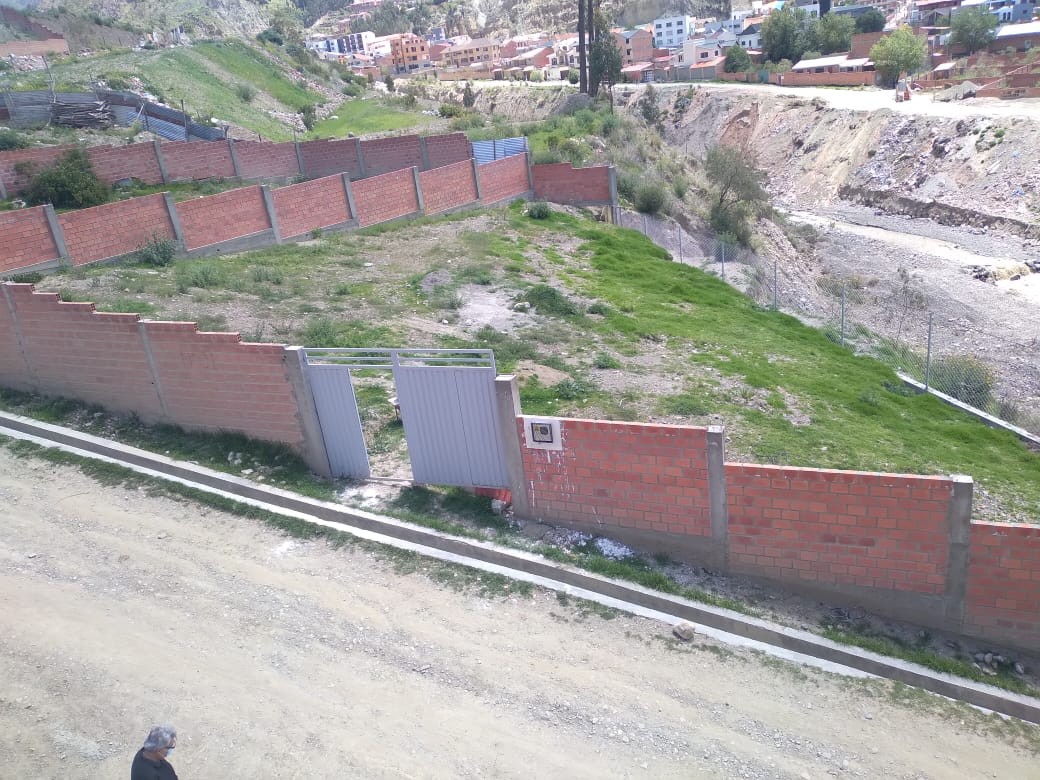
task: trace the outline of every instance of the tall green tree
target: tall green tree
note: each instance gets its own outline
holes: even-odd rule
[[[797,62],[805,51],[817,49],[815,20],[803,9],[786,6],[784,8],[769,15],[763,24],[761,32],[762,46],[768,60],[774,62],[786,59]]]
[[[750,57],[745,49],[737,44],[728,49],[726,55],[724,63],[724,71],[730,73],[747,71],[751,66],[751,62]]]
[[[705,162],[705,173],[711,188],[709,221],[716,233],[733,235],[740,243],[747,245],[751,237],[751,220],[769,210],[769,200],[765,190],[766,176],[764,172],[756,168],[747,151],[733,146],[719,144],[709,148]]]
[[[849,15],[837,15],[829,12],[816,22],[816,36],[819,49],[823,55],[839,52],[848,52],[851,47],[851,40],[855,27],[855,23]]]
[[[587,48],[586,27],[586,0],[578,0],[577,36],[578,40],[579,84],[579,92],[587,94],[589,89],[588,76]]]
[[[611,96],[611,105],[613,101],[612,91],[613,86],[621,80],[622,56],[613,36],[608,34],[598,34],[591,46],[589,60],[589,79],[590,95],[595,97],[600,86],[606,86]]]
[[[869,57],[875,64],[875,68],[889,84],[894,83],[903,73],[912,74],[920,70],[927,58],[927,41],[925,37],[915,35],[910,27],[904,25],[894,32],[878,41],[870,50]]]
[[[952,17],[950,42],[952,46],[961,45],[966,48],[969,55],[985,47],[994,40],[998,21],[996,17],[991,13],[986,5],[982,5],[960,10]]]
[[[879,9],[872,8],[856,17],[854,24],[857,33],[879,32],[883,30],[887,21],[885,16]]]

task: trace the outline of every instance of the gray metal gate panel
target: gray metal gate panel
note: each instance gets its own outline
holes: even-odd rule
[[[371,473],[355,395],[351,383],[350,369],[342,366],[310,364],[307,369],[323,437],[333,476],[366,479]]]
[[[478,487],[509,487],[509,482],[497,421],[494,368],[466,368],[396,365],[394,369],[395,382],[414,479],[418,483]]]
[[[527,137],[514,137],[516,138],[497,139],[485,141],[475,141],[471,143],[473,157],[477,160],[478,164],[484,164],[513,155],[525,153],[528,149]]]

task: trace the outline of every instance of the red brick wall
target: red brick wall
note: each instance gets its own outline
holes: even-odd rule
[[[430,168],[436,168],[469,159],[472,155],[471,145],[464,133],[457,132],[449,134],[425,137],[426,150]]]
[[[536,450],[524,446],[523,420],[518,421],[521,433],[523,468],[532,516],[692,536],[711,536],[707,465],[707,430],[702,428],[566,419],[560,421],[563,451]]]
[[[786,86],[841,86],[874,85],[877,73],[871,71],[863,72],[807,73],[786,72],[781,74],[771,74],[770,79],[771,83]]]
[[[412,214],[418,211],[418,201],[416,196],[414,177],[411,169],[405,169],[353,182],[352,188],[360,226],[365,226]]]
[[[58,218],[73,265],[80,265],[132,252],[145,244],[154,236],[173,238],[173,231],[162,193],[60,214]]]
[[[234,147],[239,166],[240,177],[248,179],[256,179],[280,177],[293,177],[301,175],[294,143],[274,143],[250,141],[234,141]]]
[[[40,56],[50,54],[56,54],[65,55],[69,54],[68,42],[63,38],[49,38],[41,41],[16,41],[0,43],[0,57],[7,57],[11,55],[23,57],[28,56]]]
[[[96,175],[101,179],[110,183],[129,178],[138,179],[148,184],[161,184],[163,180],[153,143],[140,143],[126,146],[102,146],[87,148],[86,152]]]
[[[271,229],[260,186],[250,186],[177,203],[177,210],[183,231],[186,248],[190,250]]]
[[[857,33],[852,35],[849,57],[851,59],[869,58],[869,51],[880,39],[890,34],[883,31],[866,33]]]
[[[317,228],[322,228],[344,222],[351,218],[341,175],[336,175],[287,187],[279,188],[272,191],[272,196],[282,238],[288,238],[306,234]]]
[[[525,155],[514,155],[479,166],[479,173],[482,191],[482,196],[485,203],[494,203],[499,201],[524,196],[529,190],[527,163]]]
[[[163,143],[161,147],[165,167],[169,181],[194,180],[202,180],[212,178],[229,178],[234,176],[234,168],[228,145],[224,142],[190,142],[180,141]]]
[[[420,181],[426,214],[435,214],[464,205],[476,202],[477,194],[471,160],[467,160],[433,170],[420,172]]]
[[[423,167],[422,157],[419,142],[419,137],[415,135],[410,135],[366,140],[361,142],[367,177],[411,167]]]
[[[303,142],[300,144],[305,176],[313,178],[347,172],[352,180],[361,177],[361,169],[357,154],[357,141],[353,139],[344,139],[340,140],[320,140]]]
[[[973,635],[1007,637],[1021,647],[1040,648],[1040,526],[988,523],[973,523],[971,529],[965,615],[965,630]]]
[[[20,349],[15,328],[15,316],[8,303],[5,295],[14,292],[15,285],[0,283],[0,384],[9,388],[25,391],[32,391],[32,384],[26,363]],[[31,285],[23,285],[27,289],[31,289]]]
[[[33,166],[33,170],[38,171],[51,165],[70,150],[76,148],[75,144],[49,147],[40,147],[0,152],[0,178],[9,196],[22,190],[28,182],[30,175],[21,174],[14,169],[21,163],[27,163]]]
[[[727,463],[725,467],[728,510],[730,564],[734,571],[784,580],[789,579],[815,584],[839,584],[931,594],[944,594],[948,551],[948,513],[954,483],[946,478],[835,471]]]
[[[558,203],[573,204],[577,205],[598,203],[611,204],[610,175],[610,167],[602,166],[576,169],[569,163],[533,165],[534,196],[539,199],[546,199]]]
[[[42,206],[32,208],[0,212],[0,274],[6,273],[58,258],[58,251],[50,232]]]

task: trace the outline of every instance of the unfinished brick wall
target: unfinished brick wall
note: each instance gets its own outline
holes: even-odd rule
[[[522,448],[523,468],[531,513],[536,517],[604,526],[604,534],[615,528],[696,536],[711,536],[706,429],[701,428],[569,419],[560,420],[562,451]],[[521,442],[526,442],[522,417],[519,423]]]
[[[44,206],[0,212],[0,275],[48,261],[57,259],[59,254],[46,220]]]
[[[361,180],[353,183],[352,188],[360,226],[365,226],[386,221],[416,213],[419,209],[412,169],[405,169]]]
[[[9,197],[19,193],[26,186],[34,171],[38,171],[53,164],[71,149],[78,148],[74,145],[63,145],[62,146],[31,148],[0,152],[0,180]],[[24,172],[19,172],[18,168],[23,168]]]
[[[272,195],[276,216],[282,238],[288,238],[308,234],[313,230],[343,223],[351,219],[344,183],[341,174],[273,190]]]
[[[340,140],[314,140],[300,143],[300,151],[303,162],[304,175],[313,178],[347,172],[352,180],[362,178],[362,168],[357,152],[359,142],[355,139],[342,139]]]
[[[15,308],[10,298],[13,285],[0,282],[0,385],[22,391],[32,391],[33,383],[30,370],[19,341]]]
[[[294,143],[275,143],[248,141],[234,141],[234,148],[239,167],[239,174],[243,179],[287,178],[295,177],[301,174]]]
[[[529,193],[528,171],[526,155],[515,155],[478,166],[484,203],[490,204],[523,196]]]
[[[465,161],[441,167],[435,170],[420,172],[420,181],[426,214],[435,214],[476,202],[477,194],[472,160]]]
[[[948,512],[953,493],[953,481],[939,477],[922,477],[729,463],[725,466],[730,564],[734,571],[782,580],[798,580],[815,584],[844,584],[886,590],[938,594],[945,592],[948,551]]]
[[[423,168],[423,162],[420,148],[419,137],[415,135],[408,135],[375,139],[363,140],[361,144],[367,176],[371,176],[412,167]]]
[[[139,143],[126,146],[102,146],[86,148],[86,153],[95,173],[101,180],[111,183],[127,179],[137,179],[147,184],[163,184],[163,178],[156,152],[156,145],[152,143]]]
[[[771,83],[786,86],[843,86],[874,85],[877,73],[871,71],[857,72],[818,73],[787,72],[780,74],[775,73],[770,75]]]
[[[600,166],[587,168],[576,168],[568,162],[532,166],[535,199],[551,200],[557,203],[576,205],[608,204],[612,203],[609,167]]]
[[[213,178],[230,178],[235,176],[234,167],[229,147],[225,142],[207,142],[201,141],[193,142],[179,141],[162,143],[161,150],[167,175],[169,181],[182,181],[203,180]]]
[[[429,165],[431,169],[470,159],[472,155],[471,145],[464,133],[458,132],[449,134],[424,137]]]
[[[184,235],[185,245],[188,251],[271,229],[260,186],[250,186],[213,195],[181,202],[176,205]]]
[[[154,237],[174,239],[173,230],[163,195],[156,194],[60,214],[58,218],[73,265],[80,265],[133,252]]]
[[[1021,647],[1040,649],[1040,526],[1030,525],[990,523],[973,523],[971,527],[965,617],[965,632],[978,636],[1005,636]]]

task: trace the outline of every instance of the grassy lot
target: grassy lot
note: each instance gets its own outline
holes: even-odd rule
[[[359,136],[367,134],[415,127],[428,124],[436,119],[417,111],[407,111],[387,106],[381,99],[352,99],[344,102],[334,111],[332,116],[318,123],[307,137],[314,138],[344,137],[349,133]]]
[[[766,310],[708,273],[674,263],[641,234],[556,211],[550,220],[532,220],[518,208],[396,224],[228,257],[177,261],[171,268],[99,267],[51,277],[37,287],[61,290],[67,300],[94,300],[107,309],[136,310],[158,318],[198,319],[205,329],[238,329],[248,339],[301,343],[311,346],[491,346],[501,371],[512,371],[526,362],[555,369],[552,379],[527,379],[521,387],[524,412],[697,424],[721,421],[727,426],[729,458],[799,466],[933,474],[964,473],[974,477],[990,498],[975,507],[992,519],[1040,520],[1040,461],[1011,435],[987,427],[933,399],[906,391],[890,369],[874,359],[856,356],[792,317]],[[509,317],[516,301],[529,301],[538,315],[523,315],[513,328],[483,326],[466,307],[477,298],[491,298],[497,311]]]
[[[214,43],[198,44],[193,47],[195,51],[237,78],[242,83],[268,94],[286,106],[297,111],[320,100],[319,96],[287,78],[272,66],[271,61],[256,49],[247,46],[240,41],[233,40],[218,44]]]

